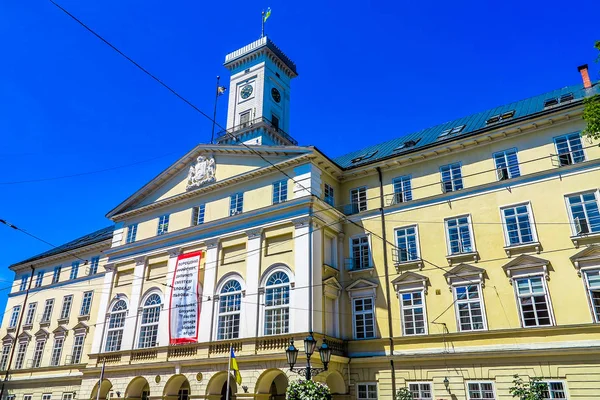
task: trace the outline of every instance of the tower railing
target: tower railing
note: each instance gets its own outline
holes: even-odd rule
[[[247,121],[238,125],[225,130],[223,130],[217,133],[217,142],[222,143],[231,138],[256,129],[263,128],[269,132],[277,135],[292,145],[297,146],[298,142],[288,134],[271,121],[264,117],[260,117],[255,119]]]

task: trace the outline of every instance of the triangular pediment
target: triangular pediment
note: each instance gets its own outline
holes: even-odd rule
[[[395,278],[392,282],[396,291],[397,292],[414,289],[426,289],[429,279],[429,278],[425,276],[411,271],[407,271]]]
[[[600,260],[600,246],[594,244],[582,250],[570,257],[571,262],[580,261],[585,261]]]
[[[353,291],[367,289],[375,289],[379,286],[376,283],[369,281],[365,279],[358,279],[358,280],[352,283],[346,287],[346,291]]]
[[[176,199],[180,196],[186,198],[200,193],[213,191],[223,187],[247,181],[266,173],[271,169],[276,170],[272,164],[284,167],[286,163],[311,154],[314,150],[309,147],[283,146],[254,146],[250,148],[240,145],[199,145],[174,163],[111,211],[106,216],[110,218],[123,213],[164,201]]]
[[[27,332],[22,332],[18,337],[19,341],[26,340],[30,340],[32,336]]]
[[[87,333],[89,329],[88,325],[82,322],[77,323],[72,329],[75,333],[84,332],[86,332]]]
[[[49,332],[45,329],[43,328],[40,329],[33,335],[37,338],[43,337],[45,338],[49,336]]]
[[[68,332],[68,330],[63,326],[58,326],[57,328],[52,331],[52,333],[56,336],[63,336],[67,334]]]
[[[5,342],[10,342],[14,341],[14,336],[10,334],[6,334],[2,339],[2,340],[5,344]]]
[[[461,263],[450,270],[444,274],[444,276],[449,284],[453,282],[460,281],[467,281],[472,280],[469,278],[474,278],[482,281],[485,273],[485,269],[468,264],[464,263]]]
[[[525,254],[522,254],[509,262],[502,267],[505,272],[509,277],[514,276],[516,271],[521,271],[518,273],[528,272],[535,273],[540,272],[547,276],[548,271],[549,261],[544,259]]]
[[[338,280],[334,277],[329,277],[323,281],[323,285],[330,286],[338,290],[342,290],[343,288]]]

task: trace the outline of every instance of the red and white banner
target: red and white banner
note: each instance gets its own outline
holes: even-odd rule
[[[202,252],[195,252],[178,256],[173,278],[171,289],[171,300],[169,314],[169,318],[170,344],[180,344],[197,342],[201,300],[199,296],[199,287],[198,276]]]

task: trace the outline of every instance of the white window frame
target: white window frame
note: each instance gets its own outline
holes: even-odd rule
[[[373,268],[374,263],[373,262],[373,258],[371,242],[371,234],[358,234],[349,238],[349,252],[350,250],[349,258],[351,261],[351,271],[360,270],[364,270]],[[359,239],[363,239],[365,238],[367,239],[368,253],[368,266],[362,266],[361,268],[357,268],[354,261],[354,246],[353,241]]]
[[[2,347],[2,351],[0,357],[0,370],[4,371],[7,369],[9,356],[10,356],[11,349],[13,344],[12,343],[8,343],[4,342]]]
[[[62,396],[62,400],[72,400],[74,399],[73,392],[64,392]]]
[[[400,317],[402,325],[402,336],[422,336],[428,334],[428,324],[426,304],[426,297],[425,289],[411,288],[412,289],[403,289],[396,291],[399,299],[400,311]],[[423,323],[424,333],[416,333],[416,326],[413,321],[413,328],[415,331],[415,333],[407,333],[406,328],[406,323],[404,311],[407,310],[413,310],[418,308],[422,308],[423,312]],[[411,303],[413,300],[413,293],[420,293],[422,302],[421,306],[417,306],[413,305],[404,307],[403,296],[405,294],[411,294]],[[414,311],[412,314],[414,320]]]
[[[418,389],[419,393],[419,397],[414,398],[414,400],[431,400],[435,399],[434,390],[434,386],[432,381],[407,381],[406,384],[410,392],[410,385],[419,385]],[[421,397],[421,385],[429,385],[429,391],[431,395],[431,397]]]
[[[42,394],[42,400],[51,400],[52,398],[52,394],[46,393],[44,394]]]
[[[61,361],[63,349],[64,347],[65,337],[63,336],[58,336],[54,338],[54,341],[51,354],[50,362],[50,366],[59,366]]]
[[[24,365],[26,353],[27,353],[27,349],[29,342],[27,341],[20,341],[17,346],[15,364],[14,369],[22,369]]]
[[[366,340],[373,339],[377,338],[377,332],[376,307],[376,300],[375,296],[356,296],[351,298],[353,333],[354,340]],[[373,336],[367,337],[366,333],[366,329],[363,330],[364,337],[359,338],[357,334],[358,333],[357,326],[357,315],[365,315],[370,313],[372,316]],[[371,300],[371,308],[370,312],[364,312],[364,300]],[[363,311],[357,313],[355,303],[357,301],[363,301]],[[365,328],[368,325],[364,324]]]
[[[21,283],[20,281],[19,291],[24,291],[27,289],[28,275],[25,275],[21,277]]]
[[[74,261],[73,263],[72,261],[70,273],[69,280],[72,280],[77,279],[80,265],[80,262],[78,261]]]
[[[106,331],[104,343],[104,352],[120,351],[123,344],[125,322],[129,309],[129,305],[126,299],[120,298],[114,301],[110,306],[108,314]],[[118,346],[108,346],[114,344],[108,340],[113,334],[117,340]],[[122,309],[115,310],[116,307],[122,300],[126,307]],[[113,326],[113,316],[115,324],[121,322],[118,326]]]
[[[562,385],[562,392],[563,390],[565,397],[563,398],[567,400],[571,397],[569,397],[569,393],[567,388],[567,384],[565,380],[557,379],[549,379],[545,380],[539,381],[546,384],[548,388],[549,397],[544,398],[544,400],[557,399],[563,399],[560,397],[554,397],[554,396],[551,392],[551,383],[558,383]]]
[[[440,180],[442,187],[443,193],[448,193],[453,192],[464,189],[464,178],[462,172],[462,162],[458,161],[460,162],[456,162],[440,166],[439,168],[440,176]],[[448,168],[449,180],[444,180],[444,168]],[[458,172],[459,176],[455,178],[453,171],[455,166],[458,166]],[[448,181],[452,185],[450,190],[447,189],[446,184]],[[460,181],[460,185],[456,184],[456,181]]]
[[[89,316],[91,312],[91,308],[93,299],[93,291],[85,291],[82,297],[82,301],[80,309],[79,316]],[[87,309],[87,312],[84,311]]]
[[[35,320],[35,314],[37,310],[37,302],[33,302],[28,304],[27,312],[24,325],[27,326],[31,326]]]
[[[333,207],[335,207],[335,193],[334,188],[330,185],[326,183],[324,183],[324,201],[328,204]]]
[[[235,193],[230,196],[230,209],[229,207],[230,212],[229,215],[232,216],[237,215],[243,213],[244,197],[244,193],[242,192],[237,192],[239,193]]]
[[[554,316],[552,302],[550,296],[548,287],[547,282],[543,273],[537,273],[531,274],[517,275],[512,277],[512,283],[514,290],[520,320],[522,328],[533,328],[555,326],[556,324]],[[526,326],[524,320],[523,312],[522,308],[521,297],[533,296],[533,294],[525,295],[519,295],[518,290],[518,285],[517,281],[523,279],[536,279],[538,278],[541,280],[545,293],[544,293],[547,303],[549,313],[550,325],[544,325]]]
[[[379,393],[378,386],[377,382],[359,382],[357,383],[356,384],[356,399],[359,400],[367,400],[378,399]],[[369,397],[369,386],[374,386],[375,388],[375,393],[376,397]],[[365,390],[367,394],[367,397],[360,397],[359,392],[360,394],[360,386],[365,386]]]
[[[205,210],[206,212],[205,204],[200,204],[197,206],[193,207],[192,212],[192,226],[197,226],[203,224],[205,219]]]
[[[398,252],[398,263],[408,263],[416,261],[421,260],[420,248],[419,235],[418,225],[414,224],[415,225],[411,225],[400,227],[394,228],[394,236],[395,240],[396,248]],[[399,230],[406,230],[414,227],[415,232],[414,235],[415,235],[416,253],[415,258],[402,261],[400,254],[401,249],[398,234]],[[408,238],[408,234],[404,236]],[[409,253],[409,251],[406,252]],[[408,245],[408,240],[407,243]]]
[[[54,284],[60,282],[60,277],[62,270],[62,266],[55,266],[53,272],[52,284]]]
[[[504,180],[501,175],[500,170],[506,169],[506,179],[512,179],[521,176],[520,163],[518,157],[518,151],[516,147],[511,148],[503,150],[493,153],[492,157],[494,161],[495,168],[496,170],[497,180],[500,181]],[[513,152],[517,162],[516,166],[518,175],[515,176],[511,170],[511,168],[514,168],[515,166],[511,166],[508,159],[508,153]],[[506,167],[499,166],[497,156],[502,156],[505,166]]]
[[[596,323],[600,323],[600,303],[598,307],[598,313],[596,310],[593,300],[592,295],[592,291],[597,291],[600,295],[600,285],[596,288],[591,288],[590,286],[588,273],[589,274],[593,273],[596,274],[600,277],[600,268],[590,268],[582,269],[582,278],[584,282],[584,286],[587,294],[588,302],[592,316],[592,320]]]
[[[157,236],[160,236],[168,233],[169,227],[170,218],[170,214],[164,214],[159,217],[158,221],[157,232]]]
[[[73,303],[73,295],[66,295],[65,297],[64,295],[59,319],[62,320],[69,319]]]
[[[45,271],[38,271],[36,278],[35,288],[38,288],[42,286],[44,277]]]
[[[99,256],[95,256],[91,258],[89,272],[88,270],[88,275],[93,275],[97,274],[99,265],[99,261],[100,257]]]
[[[587,161],[587,156],[584,147],[585,147],[583,142],[582,137],[580,132],[571,132],[561,135],[557,136],[553,138],[553,142],[555,147],[556,153],[558,160],[559,167],[577,164],[583,162]],[[574,160],[573,153],[580,150],[573,150],[569,141],[567,138],[574,135],[578,135],[581,147],[581,152],[583,155],[583,160],[576,162]],[[569,154],[569,163],[563,165],[560,158],[561,155],[558,148],[557,141],[560,139],[566,139],[568,151],[569,152],[561,154]]]
[[[43,360],[44,351],[47,340],[45,339],[47,338],[37,339],[34,349],[32,363],[32,368],[37,368],[41,367],[41,364]]]
[[[81,359],[83,355],[83,351],[85,340],[85,334],[75,334],[73,344],[71,356],[71,364],[77,364],[81,363]],[[78,339],[82,340],[80,341],[82,342],[78,343]]]
[[[137,348],[150,348],[158,346],[159,342],[160,322],[160,318],[164,302],[163,303],[162,294],[156,290],[153,290],[144,297],[140,309],[140,317],[138,331],[138,335]],[[152,298],[158,298],[159,303],[146,304]],[[149,322],[144,322],[145,317],[155,317]],[[142,336],[142,332],[146,328],[145,336]],[[152,343],[152,339],[154,336],[154,343]]]
[[[272,204],[279,204],[284,202],[288,200],[288,184],[287,179],[283,179],[272,183],[272,188],[273,192],[272,199]]]
[[[134,223],[127,226],[126,244],[133,243],[136,241],[138,223]]]
[[[362,212],[368,210],[367,185],[354,188],[350,189],[349,193],[350,195],[350,199],[351,213],[353,214]],[[361,196],[361,193],[364,193],[365,196]],[[354,197],[356,197],[356,201],[354,201]],[[356,196],[353,195],[356,191]],[[361,197],[365,197],[362,200]]]
[[[50,321],[52,317],[53,311],[53,307],[55,302],[54,298],[50,299],[47,299],[44,305],[44,310],[41,316],[40,322],[42,323],[46,323]]]
[[[469,283],[464,282],[460,283],[456,283],[452,284],[452,290],[454,298],[454,305],[457,327],[458,332],[473,332],[484,331],[488,330],[487,320],[486,316],[485,307],[485,303],[483,297],[483,286],[481,282],[475,283]],[[482,317],[482,321],[483,327],[480,329],[462,329],[462,325],[461,321],[459,305],[462,304],[468,304],[473,303],[476,301],[467,298],[462,300],[458,299],[457,292],[457,288],[462,287],[466,287],[467,291],[466,292],[468,297],[468,287],[473,286],[477,287],[478,295],[479,295],[478,300],[480,304],[481,313]],[[471,310],[469,307],[469,314],[471,321],[471,327],[473,324],[471,312]]]
[[[473,226],[471,216],[470,214],[469,214],[446,218],[444,221],[446,240],[448,255],[450,256],[464,254],[469,254],[477,252],[474,236]],[[457,227],[458,225],[458,220],[467,217],[467,223],[469,230],[469,236],[471,244],[471,251],[464,251],[464,250],[454,253],[453,254],[452,249],[450,235],[450,228],[448,222],[453,220],[457,220]],[[465,246],[461,243],[459,247],[463,247]],[[459,232],[459,240],[460,238],[460,229]]]
[[[22,306],[20,305],[14,305],[12,309],[11,317],[9,323],[9,328],[14,328],[17,326],[19,317],[20,315]]]
[[[467,399],[468,400],[484,400],[487,398],[479,397],[475,398],[470,396],[470,392],[469,387],[470,384],[477,384],[479,388],[479,393],[481,393],[481,385],[484,384],[491,384],[492,388],[492,392],[494,397],[489,400],[497,400],[498,398],[496,392],[495,382],[490,380],[487,381],[483,380],[466,380],[465,383],[465,388]]]
[[[23,400],[32,400],[33,396],[34,395],[29,394],[26,394],[23,396]]]
[[[392,180],[393,194],[392,204],[397,204],[410,201],[412,200],[412,177],[409,173],[409,175],[398,176]],[[408,189],[406,191],[405,184],[407,182]],[[399,188],[401,190],[396,190]]]
[[[536,243],[539,241],[537,233],[536,225],[534,217],[531,206],[531,202],[520,203],[507,205],[500,207],[500,215],[503,227],[504,239],[505,243],[505,247],[514,247]],[[526,207],[529,220],[529,227],[531,231],[532,241],[528,242],[522,241],[521,232],[519,227],[518,233],[520,241],[516,244],[511,244],[508,229],[508,225],[506,217],[504,211],[508,209],[515,209],[522,206]]]
[[[216,336],[217,340],[231,340],[240,338],[241,333],[242,307],[243,288],[241,280],[236,276],[225,279],[218,292],[219,296],[217,304],[217,313]],[[239,290],[223,292],[233,282],[237,283]],[[224,305],[226,311],[221,311]],[[221,330],[222,326],[228,327]],[[235,327],[237,321],[237,331]]]
[[[584,206],[584,212],[588,229],[588,233],[578,234],[576,230],[576,222],[572,212],[571,207],[569,203],[569,197],[580,196],[587,194],[593,193],[595,198],[598,209],[600,210],[600,193],[598,189],[592,189],[573,193],[565,194],[564,198],[570,223],[571,223],[572,236],[576,237],[577,236],[587,235],[594,234],[600,234],[600,230],[592,233],[591,229],[588,212]]]
[[[286,334],[292,331],[292,317],[291,313],[292,299],[292,277],[289,271],[278,268],[269,273],[266,277],[264,287],[263,332],[265,336]],[[267,311],[271,310],[282,310],[282,313],[287,312],[287,329],[285,329],[281,332],[275,332],[267,333]],[[283,304],[278,304],[270,306],[267,306],[267,299],[268,291],[271,290],[275,291],[281,288],[285,289],[286,286],[288,289],[287,303]],[[280,272],[286,274],[289,282],[271,285],[267,285],[272,276]],[[271,328],[273,332],[275,330]]]

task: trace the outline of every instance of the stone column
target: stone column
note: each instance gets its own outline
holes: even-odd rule
[[[121,350],[128,350],[136,348],[134,341],[137,333],[137,329],[139,321],[139,313],[141,292],[143,284],[147,257],[139,257],[135,259],[135,265],[131,293],[128,306],[128,317],[125,321],[122,344]]]
[[[311,281],[310,260],[309,256],[310,252],[310,236],[309,232],[310,226],[310,218],[309,216],[293,220],[295,229],[294,238],[294,263],[295,285],[292,289],[290,295],[290,332],[307,332],[310,328],[309,320],[310,316],[309,309],[311,306],[310,298],[312,293],[311,286]]]
[[[258,333],[260,336],[260,331],[257,331],[259,320],[258,309],[259,299],[260,271],[261,267],[260,265],[261,259],[262,229],[254,229],[246,232],[248,238],[247,247],[246,270],[246,285],[245,289],[247,294],[243,300],[242,307],[243,312],[241,320],[242,324],[240,334],[240,338],[253,337]]]
[[[165,346],[169,345],[169,319],[171,303],[171,288],[173,280],[173,277],[177,261],[177,257],[182,253],[180,248],[169,250],[168,270],[165,283],[165,287],[163,299],[163,307],[161,311],[158,338],[159,346]]]
[[[312,330],[315,332],[324,332],[323,321],[324,310],[323,297],[323,289],[322,285],[323,281],[323,234],[322,225],[313,218],[312,221],[312,232],[309,245],[312,246],[312,262],[310,273],[312,273],[312,284],[311,291],[312,297],[313,323]]]
[[[199,342],[210,342],[213,335],[211,329],[214,313],[213,301],[215,290],[218,262],[219,241],[216,239],[206,243],[207,247],[202,295],[201,299],[202,299],[200,315],[199,336],[198,338]]]
[[[104,290],[100,298],[100,303],[98,307],[95,330],[92,344],[91,353],[99,353],[101,349],[101,345],[103,341],[103,337],[102,333],[105,329],[105,324],[108,305],[109,307],[111,301],[113,277],[116,272],[113,264],[106,264],[105,267],[106,272],[104,276],[103,285]]]

